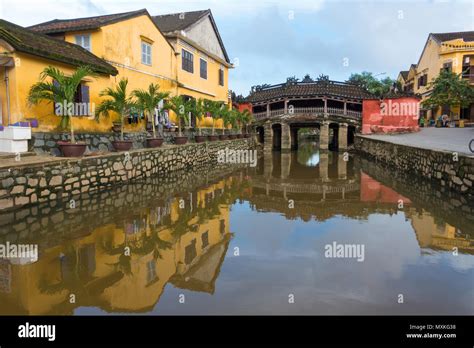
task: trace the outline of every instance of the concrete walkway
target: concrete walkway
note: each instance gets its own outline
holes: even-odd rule
[[[385,135],[364,135],[361,137],[365,137],[393,143],[403,145],[426,149],[454,152],[471,156],[474,156],[474,153],[470,151],[469,146],[470,141],[474,139],[474,128],[434,128],[421,128],[421,132],[403,134]],[[471,146],[474,151],[474,140]]]

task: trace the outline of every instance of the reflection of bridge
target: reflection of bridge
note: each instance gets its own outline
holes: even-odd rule
[[[252,110],[260,141],[264,143],[264,150],[279,149],[283,150],[296,149],[298,145],[297,138],[298,130],[302,128],[319,128],[320,136],[320,149],[327,149],[331,141],[339,150],[345,150],[352,141],[355,130],[361,127],[362,105],[363,99],[369,99],[374,97],[361,87],[351,84],[327,80],[304,82],[289,81],[283,84],[255,88],[247,99],[252,105]]]

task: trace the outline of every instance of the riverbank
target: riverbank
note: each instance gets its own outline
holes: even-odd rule
[[[38,161],[38,157],[27,158],[20,161],[11,160],[6,167],[4,163],[0,169],[0,210],[14,209],[30,204],[58,201],[69,200],[81,194],[95,191],[99,191],[129,182],[157,175],[163,176],[176,171],[195,171],[208,166],[224,167],[229,165],[217,162],[218,151],[227,149],[244,150],[252,149],[256,146],[252,138],[223,141],[200,143],[192,143],[184,145],[169,145],[161,148],[132,150],[128,152],[112,153],[75,159],[48,157],[42,161]]]
[[[456,191],[466,195],[471,199],[474,195],[474,154],[468,154],[465,148],[459,145],[464,144],[468,147],[471,130],[466,128],[457,134],[457,139],[453,134],[451,129],[450,135],[446,133],[437,140],[431,129],[419,133],[394,135],[356,135],[355,140],[355,149],[362,154],[388,165],[396,172],[400,171],[414,174],[431,181],[441,187]],[[440,133],[447,129],[440,129]]]

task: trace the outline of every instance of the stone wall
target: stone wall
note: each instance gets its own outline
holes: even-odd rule
[[[220,164],[216,166],[211,164],[192,171],[181,170],[173,172],[165,176],[155,176],[123,185],[118,185],[106,190],[94,193],[90,192],[83,193],[75,198],[74,210],[72,209],[69,202],[52,201],[21,207],[14,210],[0,211],[0,244],[7,242],[25,244],[38,244],[41,250],[54,246],[59,245],[65,241],[89,234],[91,230],[109,223],[120,226],[132,216],[140,215],[145,207],[153,207],[162,206],[169,199],[181,194],[183,198],[189,197],[188,192],[195,191],[218,182],[229,175],[244,176],[250,168],[237,168],[233,165]]]
[[[178,170],[196,170],[209,165],[218,166],[217,155],[218,151],[227,147],[231,149],[253,149],[255,144],[251,138],[203,143],[198,144],[194,143],[177,146],[167,146],[155,149],[142,149],[119,153],[112,153],[75,159],[55,159],[45,163],[30,165],[20,165],[0,171],[0,210],[12,209],[30,204],[64,200],[68,200],[83,193],[109,189],[116,185],[157,175],[163,176]]]
[[[393,170],[412,173],[431,181],[440,187],[455,191],[461,193],[466,196],[468,200],[474,199],[474,190],[473,186],[474,178],[474,157],[457,154],[457,158],[452,152],[431,150],[411,147],[373,139],[366,137],[356,136],[355,141],[355,146],[356,150],[376,160],[391,166]]]
[[[33,132],[31,140],[29,142],[29,151],[41,154],[48,154],[59,157],[61,153],[57,145],[57,141],[68,141],[70,137],[68,132],[59,133]],[[120,135],[119,133],[108,132],[110,133],[75,133],[76,140],[87,143],[86,154],[93,152],[109,152],[114,150],[112,144],[113,141],[119,139]],[[148,133],[143,132],[128,132],[124,133],[124,139],[133,141],[133,149],[138,149],[145,148],[145,144]],[[175,143],[174,139],[178,132],[171,132],[167,131],[162,133],[165,143],[171,144]],[[194,142],[194,136],[198,134],[195,130],[187,130],[182,133],[187,136],[190,142]],[[210,135],[212,130],[208,128],[201,129],[202,135]],[[222,129],[216,129],[215,134],[222,134]],[[235,133],[230,130],[226,130],[226,134]]]

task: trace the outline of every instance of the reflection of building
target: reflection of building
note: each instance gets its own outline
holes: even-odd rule
[[[458,248],[459,252],[466,252],[474,254],[474,244],[472,239],[467,238],[461,231],[445,222],[439,221],[426,211],[418,212],[413,209],[407,214],[410,218],[421,248],[428,248],[446,250],[452,251],[454,247]]]
[[[229,197],[225,192],[230,179],[167,201],[161,201],[155,206],[131,211],[125,216],[117,216],[116,222],[96,228],[88,235],[43,250],[37,263],[22,266],[6,264],[0,264],[0,314],[71,314],[78,306],[95,306],[110,312],[143,312],[153,310],[166,284],[171,281],[178,286],[192,290],[212,292],[230,240],[229,223]],[[75,303],[70,303],[70,294],[75,295]],[[130,247],[130,256],[125,252]]]

